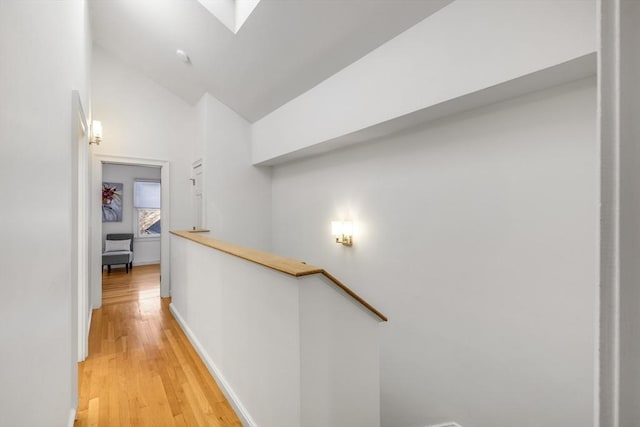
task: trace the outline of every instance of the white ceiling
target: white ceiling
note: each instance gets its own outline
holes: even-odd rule
[[[236,35],[211,14],[196,0],[91,0],[93,38],[95,43],[148,76],[188,102],[195,104],[205,91],[210,93],[251,122],[255,121],[304,92],[441,8],[453,0],[262,0]],[[175,49],[182,49],[188,53],[192,62],[189,66],[176,58]]]

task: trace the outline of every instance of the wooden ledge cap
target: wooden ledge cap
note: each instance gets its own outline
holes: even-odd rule
[[[351,297],[382,321],[388,321],[387,317],[372,306],[332,275],[322,268],[307,264],[303,262],[262,251],[255,249],[248,248],[200,234],[191,230],[184,231],[170,231],[171,234],[193,241],[200,244],[269,268],[295,277],[300,277],[315,274],[322,274]]]

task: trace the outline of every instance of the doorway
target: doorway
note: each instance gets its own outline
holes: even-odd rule
[[[107,234],[132,234],[133,256],[131,267],[134,274],[155,269],[159,284],[153,291],[146,288],[145,292],[159,292],[159,296],[166,297],[170,296],[169,281],[170,274],[169,257],[169,236],[167,228],[170,223],[169,194],[169,165],[168,161],[102,155],[94,155],[92,163],[91,184],[92,235],[91,240],[91,297],[93,309],[103,305],[103,278],[108,276],[107,267],[103,268],[102,256]],[[152,212],[155,208],[142,204],[134,207],[134,200],[136,181],[139,187],[153,187],[153,183],[159,184],[160,198],[159,221],[155,221]],[[110,212],[106,214],[111,221],[103,221],[103,184],[122,184],[110,186],[115,191],[120,191],[120,212]],[[122,280],[129,281],[136,280],[134,275],[129,275],[124,262],[118,265],[112,265],[110,278],[115,279],[117,274],[122,276]],[[112,292],[108,298],[114,298]],[[129,292],[137,292],[129,288]]]
[[[108,162],[102,162],[102,241],[104,242],[102,260],[102,304],[130,301],[145,298],[160,298],[161,244],[162,223],[161,206],[162,202],[161,191],[161,167],[156,165],[137,165]]]

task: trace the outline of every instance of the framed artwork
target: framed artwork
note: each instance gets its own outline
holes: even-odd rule
[[[102,189],[102,222],[122,222],[122,201],[123,183],[115,183],[103,182]]]

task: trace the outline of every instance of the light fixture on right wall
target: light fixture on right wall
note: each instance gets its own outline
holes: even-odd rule
[[[335,242],[347,246],[352,246],[353,242],[353,221],[331,221],[332,234],[335,238]]]

